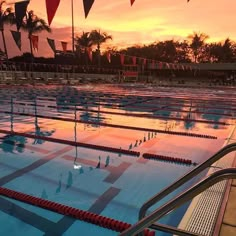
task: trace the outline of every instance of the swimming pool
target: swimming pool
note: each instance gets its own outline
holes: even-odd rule
[[[145,201],[193,168],[198,163],[208,158],[221,147],[228,135],[235,117],[235,92],[191,89],[156,88],[142,85],[83,85],[78,87],[48,86],[27,87],[17,86],[1,86],[0,91],[0,171],[0,179],[1,187],[10,189],[84,210],[132,224],[137,221],[139,209]],[[5,223],[0,230],[0,234],[23,235],[75,235],[80,233],[84,235],[115,235],[119,233],[21,202],[0,196],[0,221]],[[175,226],[179,223],[187,207],[187,205],[162,219],[160,223],[166,223]],[[148,159],[143,158],[144,153],[165,157],[168,161]],[[192,161],[188,165],[178,162],[179,158]],[[177,191],[180,192],[192,183],[188,183]],[[159,205],[171,197],[170,196],[157,204]]]

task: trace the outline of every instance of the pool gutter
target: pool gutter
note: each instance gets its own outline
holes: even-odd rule
[[[179,225],[179,229],[184,229],[188,231],[202,235],[210,236],[211,235],[218,235],[217,232],[219,233],[220,227],[222,220],[227,201],[227,197],[229,193],[231,180],[226,180],[218,183],[214,185],[207,190],[202,193],[194,198]],[[214,172],[220,168],[225,168],[232,167],[234,163],[235,159],[235,152],[228,154],[223,158],[216,162],[213,167],[210,168],[207,174],[208,175]],[[228,144],[233,143],[232,138],[236,133],[236,124],[234,126],[223,146],[225,146]]]

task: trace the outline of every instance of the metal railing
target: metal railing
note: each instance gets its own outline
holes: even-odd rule
[[[207,168],[224,156],[233,151],[236,151],[236,143],[235,143],[225,146],[212,156],[204,162],[200,164],[186,174],[182,177],[170,185],[168,186],[160,192],[155,195],[141,206],[139,213],[139,220],[140,220],[145,217],[146,213],[148,209],[159,201],[178,188]]]
[[[124,231],[119,235],[122,236],[131,236],[136,235],[141,232],[146,228],[149,227],[155,229],[156,229],[155,224],[153,225],[154,222],[158,220],[165,215],[193,198],[208,188],[220,181],[231,178],[235,178],[236,180],[236,168],[229,168],[221,170],[215,172],[202,180],[190,188],[169,201],[138,222],[128,229]],[[179,235],[197,235],[190,232],[179,230],[182,231]],[[229,147],[233,145],[229,145],[222,149],[221,148],[221,152],[224,148],[225,152]],[[218,151],[218,155],[220,155],[219,153]]]

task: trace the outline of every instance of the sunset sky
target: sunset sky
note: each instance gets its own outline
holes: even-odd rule
[[[113,41],[109,42],[111,46],[123,47],[138,44],[146,44],[161,40],[171,39],[182,40],[194,31],[207,33],[210,37],[209,41],[219,41],[229,37],[233,40],[236,40],[236,0],[190,0],[189,4],[186,0],[136,0],[132,7],[130,5],[130,0],[119,0],[115,1],[101,0],[96,0],[86,20],[84,16],[82,0],[74,0],[74,11],[75,31],[77,35],[84,31],[89,31],[93,29],[100,29],[113,36]],[[57,49],[61,49],[60,41],[68,41],[68,49],[71,49],[71,0],[61,0],[58,10],[51,25],[54,33],[48,34],[46,33],[40,34],[39,51],[34,56],[52,56],[52,52],[47,43],[46,37],[55,39]],[[46,20],[46,13],[45,0],[31,0],[27,10],[34,10],[36,14]],[[16,47],[10,34],[9,28],[5,29],[10,57],[21,53]],[[22,52],[29,51],[29,48],[26,35],[22,35],[23,45]],[[2,43],[2,39],[0,39],[0,47],[3,48]],[[11,28],[15,31],[15,26]]]

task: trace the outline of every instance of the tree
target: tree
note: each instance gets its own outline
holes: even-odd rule
[[[30,47],[31,55],[33,56],[32,42],[31,37],[34,33],[39,33],[43,31],[51,32],[51,28],[47,25],[46,21],[42,19],[35,15],[33,11],[32,10],[27,13],[25,18],[22,23],[22,29],[28,33],[28,38],[30,43]]]
[[[92,44],[97,46],[98,63],[99,68],[101,64],[100,56],[101,58],[101,54],[100,50],[101,44],[105,43],[108,40],[112,40],[112,36],[107,34],[106,32],[102,32],[99,30],[93,30],[90,34],[90,39],[92,40]]]
[[[0,29],[2,36],[3,43],[4,47],[5,54],[7,59],[8,59],[8,54],[6,44],[4,32],[4,25],[7,24],[11,24],[11,25],[15,24],[15,16],[13,12],[12,13],[12,8],[8,8],[4,11],[2,10],[2,6],[5,2],[6,1],[2,1],[1,3],[0,1]]]
[[[234,43],[228,38],[227,38],[222,45],[222,62],[233,62],[234,60]]]
[[[92,48],[90,47],[94,44],[93,43],[90,37],[90,32],[83,32],[81,36],[76,36],[75,41],[76,51],[79,55],[80,58],[81,56],[81,52],[84,52],[85,54],[85,61],[87,65],[88,63],[88,58],[87,51],[86,53],[87,48]]]
[[[176,42],[177,44],[177,50],[176,48],[177,52],[177,62],[182,63],[187,63],[191,62],[190,58],[189,57],[189,52],[190,54],[188,42],[185,40],[182,42]]]
[[[187,37],[190,41],[190,48],[191,48],[195,64],[197,61],[198,63],[198,59],[201,55],[200,54],[202,53],[204,46],[205,42],[209,37],[209,36],[203,33],[197,33],[195,32]]]

